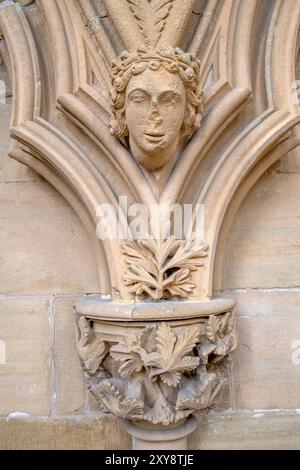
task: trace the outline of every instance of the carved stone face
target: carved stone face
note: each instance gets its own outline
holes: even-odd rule
[[[186,98],[186,92],[183,82],[177,74],[169,72],[162,68],[158,70],[152,70],[147,68],[144,72],[132,78],[129,83],[126,90],[126,122],[129,132],[131,150],[134,156],[139,163],[149,170],[155,170],[163,166],[170,161],[176,152],[179,142],[181,130],[185,114]]]

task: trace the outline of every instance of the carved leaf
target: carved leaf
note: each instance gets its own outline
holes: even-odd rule
[[[233,348],[232,349],[233,344],[232,337],[228,335],[229,336],[226,336],[221,340],[217,342],[214,350],[214,354],[219,357],[215,359],[214,362],[220,361],[221,360],[231,352]]]
[[[165,323],[157,323],[143,329],[141,333],[129,334],[118,344],[111,346],[110,353],[105,360],[104,366],[111,376],[102,378],[99,384],[92,386],[92,392],[98,400],[101,410],[107,413],[111,413],[120,418],[134,420],[141,419],[156,424],[170,425],[188,416],[195,411],[205,409],[211,406],[225,379],[212,372],[214,362],[218,362],[233,349],[233,334],[226,335],[221,340],[217,334],[217,341],[213,342],[203,335],[203,329],[193,326],[185,327],[181,330],[174,329]],[[212,318],[210,327],[212,331],[221,324],[226,327],[228,319],[224,322],[225,314]],[[85,333],[89,336],[89,331],[83,323]],[[198,350],[198,356],[194,353]]]
[[[212,355],[210,359],[214,363],[220,362],[226,356],[236,348],[236,341],[234,327],[234,316],[231,311],[224,315],[210,315],[206,327],[206,339],[197,345],[197,350],[202,363],[207,365],[209,360],[209,356]]]
[[[79,343],[80,347],[85,347],[93,335],[93,333],[91,327],[90,321],[85,318],[87,317],[81,316],[80,317],[78,323],[80,334],[80,338]]]
[[[129,240],[122,244],[121,248],[123,253],[130,258],[131,262],[135,261],[137,266],[141,263],[145,270],[150,273],[155,275],[157,271],[155,261],[152,257],[149,259],[149,253],[146,247],[145,240],[143,243],[139,240],[135,241]]]
[[[174,351],[174,354],[178,357],[183,356],[191,352],[196,345],[196,344],[199,340],[199,332],[197,327],[193,326],[194,327],[186,328],[179,334],[178,334],[176,343]]]
[[[176,405],[176,410],[187,410],[190,412],[197,411],[208,408],[212,405],[215,398],[224,382],[221,378],[221,380],[214,374],[203,372],[195,379],[189,379],[181,389],[178,394]]]
[[[136,264],[131,264],[124,275],[123,279],[126,285],[135,285],[138,278],[139,282],[137,284],[146,286],[153,289],[158,289],[158,284],[155,277],[151,276],[143,266]],[[137,287],[133,287],[132,292],[136,291]]]
[[[190,273],[203,265],[203,259],[207,254],[207,247],[203,244],[199,246],[197,241],[187,240],[177,240],[173,235],[167,239],[153,239],[125,242],[122,247],[122,251],[126,256],[125,260],[129,266],[126,271],[123,278],[126,285],[131,286],[130,291],[138,295],[147,295],[155,300],[159,300],[164,297],[176,296],[186,298],[192,291],[195,286],[190,281]]]
[[[134,420],[139,420],[143,418],[144,408],[144,404],[141,390],[141,386],[138,382],[133,385],[136,391],[136,397],[128,396],[122,382],[114,379],[104,380],[97,386],[93,387],[92,392],[96,397],[98,399],[101,410],[106,413],[111,413],[118,418]]]
[[[166,270],[174,268],[182,267],[189,268],[192,272],[198,267],[204,264],[202,258],[207,256],[207,251],[208,247],[203,244],[199,247],[199,242],[192,240],[183,241],[179,244],[178,249],[165,267]]]
[[[159,424],[168,425],[174,422],[176,414],[174,408],[167,400],[162,397],[157,399],[154,404],[152,408],[146,409],[144,416],[144,420],[150,422],[154,424]]]
[[[139,27],[145,39],[146,44],[151,47],[156,47],[166,23],[165,21],[172,7],[174,0],[154,0],[150,3],[145,0],[127,0],[133,13]]]
[[[141,359],[140,353],[142,348],[141,345],[141,335],[134,334],[126,337],[125,343],[120,343],[111,347],[110,354],[113,359],[121,363],[119,370],[120,375],[124,377],[131,377],[135,373],[137,373],[141,371],[144,365]]]
[[[206,335],[209,340],[213,342],[217,341],[219,331],[221,327],[222,323],[222,322],[221,318],[215,315],[210,315],[207,323],[206,330]]]
[[[191,352],[199,339],[199,334],[197,329],[193,327],[186,329],[178,336],[175,334],[169,326],[164,323],[158,327],[156,337],[157,351],[144,355],[143,359],[146,366],[151,367],[150,378],[152,379],[160,375],[161,380],[170,386],[176,387],[179,384],[182,374],[189,371],[195,370],[199,363],[199,358],[186,355]]]
[[[168,291],[171,296],[176,296],[180,297],[185,298],[194,290],[195,285],[190,282],[189,283],[190,269],[181,269],[173,273],[163,282],[164,291]]]
[[[234,315],[230,312],[226,313],[228,314],[222,316],[221,324],[220,328],[222,336],[231,334],[234,330],[235,323],[234,320]]]
[[[136,334],[130,335],[125,338],[125,342],[112,346],[110,350],[110,354],[113,359],[122,364],[119,368],[119,372],[122,377],[130,377],[142,371],[142,370],[145,365],[143,359],[147,351],[153,351],[155,347],[155,327],[146,327],[141,334]]]
[[[145,247],[152,253],[152,259],[154,264],[156,268],[156,272],[158,272],[168,259],[174,253],[175,249],[179,247],[182,242],[174,237],[168,237],[170,238],[159,240],[149,239],[142,242]]]
[[[198,344],[197,348],[198,354],[203,364],[206,365],[208,364],[208,358],[210,354],[214,352],[215,348],[215,344],[211,342],[206,339],[199,344]]]
[[[78,351],[87,372],[92,375],[96,373],[108,352],[108,347],[103,340],[96,336],[91,326],[91,322],[82,315],[79,320],[79,324],[80,338],[78,342]]]

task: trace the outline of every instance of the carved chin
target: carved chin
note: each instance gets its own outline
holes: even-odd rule
[[[148,170],[152,171],[160,168],[168,163],[171,159],[173,155],[173,152],[170,152],[170,149],[165,150],[162,145],[153,144],[148,146],[142,149],[137,149],[137,148],[133,150],[133,154],[138,163],[144,167]]]
[[[160,135],[154,136],[149,134],[144,136],[143,141],[143,145],[139,146],[132,140],[130,142],[131,151],[137,162],[148,170],[152,171],[160,168],[168,163],[172,158],[177,149],[174,150],[173,146],[167,145],[166,139],[164,135]]]
[[[152,171],[156,170],[162,167],[168,163],[171,159],[173,155],[167,154],[162,154],[162,152],[158,149],[156,149],[157,151],[149,153],[147,152],[140,152],[137,154],[133,153],[134,157],[135,157],[139,164],[146,168],[147,170]]]
[[[143,146],[143,148],[139,151],[144,154],[150,158],[155,158],[159,155],[158,154],[162,153],[165,155],[170,157],[172,153],[173,152],[169,150],[171,149],[165,147],[162,142],[160,143],[154,143]]]

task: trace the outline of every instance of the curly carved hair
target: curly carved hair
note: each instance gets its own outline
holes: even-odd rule
[[[141,47],[136,51],[131,53],[124,51],[112,65],[112,80],[111,99],[113,111],[113,117],[110,123],[110,134],[120,137],[128,135],[128,129],[125,118],[125,96],[127,86],[132,77],[144,72],[148,68],[152,70],[158,70],[162,67],[169,72],[173,73],[177,73],[182,80],[186,90],[186,108],[185,115],[181,131],[182,136],[190,135],[200,126],[202,110],[202,93],[199,86],[200,74],[200,61],[189,53],[184,53],[181,49],[170,47],[163,49],[151,49],[146,47]]]

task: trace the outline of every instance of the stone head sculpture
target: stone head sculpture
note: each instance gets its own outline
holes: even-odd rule
[[[181,49],[172,47],[157,49],[144,46],[133,52],[124,51],[112,66],[112,87],[111,96],[114,115],[110,125],[111,133],[118,137],[129,137],[129,143],[132,153],[138,162],[148,170],[156,170],[167,164],[176,153],[181,139],[185,136],[189,136],[200,126],[201,114],[201,92],[199,87],[200,61],[188,53],[184,53]]]

